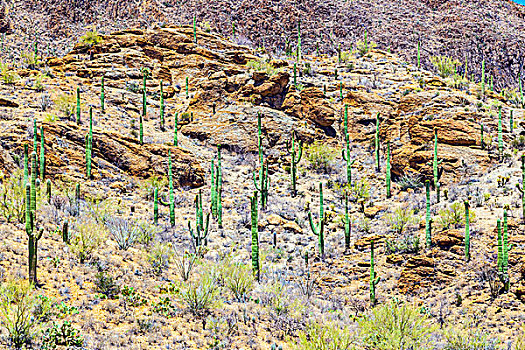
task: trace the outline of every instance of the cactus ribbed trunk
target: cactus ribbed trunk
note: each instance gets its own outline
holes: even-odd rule
[[[257,281],[260,281],[260,274],[259,251],[258,228],[258,195],[257,191],[254,191],[253,195],[250,199],[251,203],[251,230],[252,238],[251,247],[252,269]]]
[[[429,180],[426,180],[425,184],[426,192],[426,224],[425,228],[426,236],[426,241],[427,247],[431,247],[432,243],[431,230],[431,223],[430,202],[430,184]]]

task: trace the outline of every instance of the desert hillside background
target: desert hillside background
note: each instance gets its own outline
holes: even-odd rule
[[[524,7],[509,1],[278,1],[25,1],[3,1],[0,29],[0,347],[19,349],[312,349],[398,350],[439,349],[452,350],[525,349],[524,319],[525,285],[525,132],[523,82]]]

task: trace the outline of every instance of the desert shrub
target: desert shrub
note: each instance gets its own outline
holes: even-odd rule
[[[446,344],[443,350],[495,350],[499,341],[495,338],[490,338],[488,334],[484,333],[482,330],[469,327],[464,329],[448,329],[445,333]]]
[[[44,331],[42,342],[42,349],[55,349],[60,346],[77,347],[82,347],[84,344],[84,340],[79,330],[74,328],[69,321],[65,321],[61,324],[52,323],[54,324]]]
[[[522,325],[522,330],[520,334],[517,338],[515,344],[515,350],[525,350],[525,329]]]
[[[321,140],[318,140],[313,143],[309,145],[305,146],[306,159],[309,164],[309,168],[319,172],[330,173],[334,166],[334,162],[337,155],[337,151],[333,148],[328,145],[324,144]]]
[[[80,37],[80,41],[84,44],[88,46],[92,46],[102,42],[102,38],[97,32],[94,28],[93,30],[89,31],[86,32],[86,34]]]
[[[199,253],[189,253],[186,251],[181,254],[171,254],[175,256],[174,260],[175,270],[179,274],[183,281],[187,281],[190,277],[193,270],[195,266],[199,261]]]
[[[404,253],[417,253],[420,248],[420,240],[417,234],[407,233],[400,237],[392,240],[388,239],[385,240],[385,254]]]
[[[262,304],[278,316],[295,314],[301,313],[304,308],[299,301],[299,299],[290,298],[289,288],[279,280],[273,280],[266,284],[263,288],[260,299]]]
[[[225,286],[233,295],[236,300],[240,301],[253,289],[254,276],[250,265],[238,262],[231,261],[227,261],[222,268],[222,272]]]
[[[22,280],[8,280],[0,286],[0,325],[7,330],[8,335],[7,339],[10,345],[16,349],[20,349],[31,342],[38,328],[41,317],[38,315],[35,316],[35,311],[38,304],[31,285],[29,282]]]
[[[450,208],[441,210],[439,211],[439,215],[438,222],[442,229],[446,230],[452,228],[457,228],[465,224],[465,208],[463,203],[457,201],[451,204]],[[469,212],[470,223],[475,220],[475,215],[474,211],[470,207]]]
[[[461,64],[458,60],[454,60],[449,57],[445,56],[430,56],[430,60],[434,67],[438,72],[441,77],[445,78],[452,75],[456,73],[456,67]]]
[[[119,249],[126,250],[132,246],[138,239],[140,235],[139,227],[136,223],[124,218],[114,217],[108,217],[106,220],[106,226],[109,232],[118,245]]]
[[[366,178],[361,178],[360,180],[356,181],[350,189],[350,199],[354,202],[359,202],[360,200],[367,201],[370,197],[370,185]]]
[[[0,61],[0,76],[2,80],[5,84],[12,84],[16,82],[20,77],[18,75],[15,70],[14,70],[6,63],[1,63]]]
[[[98,248],[102,241],[105,234],[104,227],[90,220],[80,220],[75,222],[71,230],[70,249],[77,257],[81,263],[82,263],[91,258],[92,253]]]
[[[313,322],[308,325],[307,330],[298,332],[298,342],[290,344],[292,349],[299,350],[342,350],[353,349],[353,337],[351,331],[347,327],[341,326],[333,322],[325,322],[321,323]]]
[[[386,219],[391,228],[394,233],[399,234],[403,233],[406,227],[417,222],[417,218],[414,214],[414,210],[409,208],[405,206],[400,206],[395,209],[393,213],[387,215]]]
[[[416,305],[407,303],[402,304],[392,301],[382,305],[378,306],[372,310],[370,314],[358,321],[361,340],[365,349],[384,350],[412,349],[415,350],[429,348],[430,337],[435,328],[431,323],[427,315],[422,313],[420,309]]]
[[[96,222],[98,224],[104,225],[111,216],[114,215],[118,208],[117,201],[111,198],[103,200],[87,200],[88,211],[90,215]]]
[[[120,291],[120,287],[116,283],[113,276],[112,276],[105,271],[99,271],[95,276],[95,282],[94,280],[95,288],[95,292],[100,293],[98,294],[104,298],[113,299],[118,295]]]
[[[362,41],[358,41],[356,46],[358,51],[361,56],[363,56],[365,55],[376,47],[377,47],[377,44],[374,42]]]
[[[164,270],[167,269],[174,255],[174,252],[171,243],[156,243],[153,247],[148,255],[148,261],[152,267],[153,273],[157,275],[161,275]]]
[[[161,231],[159,227],[147,221],[139,221],[138,224],[139,235],[137,241],[138,243],[146,245],[149,245],[156,236],[156,235],[160,233]]]
[[[76,109],[76,96],[73,94],[60,94],[55,98],[54,102],[57,110],[62,113],[65,117],[69,119],[74,116]]]
[[[181,283],[177,295],[180,302],[194,315],[201,315],[205,314],[218,303],[220,292],[219,279],[218,281],[219,274],[217,270],[212,266],[193,279]]]
[[[152,200],[155,188],[159,189],[159,194],[164,189],[168,187],[168,181],[166,177],[154,175],[139,183],[139,187],[141,195],[144,199],[148,200]]]
[[[398,184],[402,191],[406,191],[408,189],[417,189],[422,187],[423,183],[421,182],[421,178],[418,174],[414,173],[408,173],[410,174],[405,174],[399,179]]]
[[[267,73],[270,77],[276,74],[281,71],[280,70],[273,67],[268,61],[262,59],[260,60],[252,60],[247,62],[247,67],[254,70],[258,72],[262,72]]]
[[[21,57],[24,65],[28,68],[30,69],[34,69],[41,64],[41,62],[35,52],[31,50],[28,50],[21,53]]]
[[[23,170],[15,170],[10,177],[6,177],[3,173],[0,173],[0,215],[5,218],[9,222],[14,222],[23,223],[25,216],[25,190],[23,178]]]

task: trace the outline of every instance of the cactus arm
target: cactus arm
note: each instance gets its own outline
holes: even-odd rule
[[[310,226],[313,233],[317,236],[319,235],[319,233],[316,227],[316,226],[313,221],[312,216],[310,211],[308,214],[308,215]]]

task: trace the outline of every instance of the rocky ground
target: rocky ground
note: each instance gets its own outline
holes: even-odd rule
[[[395,301],[413,303],[435,328],[420,349],[522,349],[518,342],[523,321],[525,286],[522,273],[524,241],[521,196],[515,185],[522,183],[523,109],[517,98],[461,78],[441,78],[381,49],[346,52],[341,63],[335,55],[305,54],[296,67],[297,77],[294,83],[294,57],[269,55],[198,28],[195,44],[192,26],[165,26],[146,29],[129,29],[102,36],[101,43],[90,45],[80,42],[66,55],[5,69],[0,89],[0,168],[3,172],[0,265],[2,281],[27,279],[27,236],[24,230],[22,173],[24,144],[33,150],[33,119],[45,135],[46,174],[38,194],[36,227],[45,229],[39,245],[37,293],[56,303],[40,327],[70,321],[83,337],[86,349],[221,349],[270,349],[273,345],[291,349],[316,324],[336,322],[352,338],[355,349],[370,349],[362,323],[373,308],[370,298],[371,241],[375,242],[375,271],[381,279],[376,290],[378,308]],[[194,196],[202,190],[204,213],[210,208],[210,165],[219,144],[222,149],[223,197],[223,228],[211,219],[208,243],[186,281],[182,268],[195,248],[188,229],[188,220],[194,228]],[[254,192],[253,172],[258,170],[257,115],[262,115],[263,148],[270,175],[268,207],[259,212],[261,281],[251,279],[250,197]],[[505,292],[497,276],[497,220],[506,208],[508,213],[510,290]],[[425,180],[433,180],[434,130],[437,134],[441,192],[439,203],[435,189],[431,189],[432,247],[425,244]],[[160,205],[159,224],[153,224],[153,188],[158,187],[162,200],[167,200],[169,151],[172,155],[175,190],[175,226],[171,225],[167,207]],[[298,171],[298,195],[293,197],[290,188],[289,147],[292,131],[306,146]],[[319,183],[323,184],[325,214],[325,257],[319,255],[318,238],[309,230],[308,213],[318,222]],[[184,297],[194,285],[203,290],[214,275],[209,302],[203,310],[194,310]],[[353,186],[346,185],[346,163],[342,158],[345,104],[348,108],[348,131],[353,163]],[[88,132],[90,107],[93,112],[93,177],[86,178],[85,136]],[[461,208],[465,199],[471,204],[471,260],[465,260],[465,225]],[[349,212],[352,228],[349,250],[344,247],[344,188],[350,192]],[[147,111],[143,121],[144,145],[138,142],[144,68],[149,72],[146,82]],[[386,199],[386,144],[391,144],[392,196]],[[379,112],[380,171],[375,170],[374,134]],[[235,296],[229,283],[235,277],[248,285],[246,292]],[[502,108],[502,153],[498,151],[498,106]],[[60,232],[64,221],[68,221],[72,240],[66,245]],[[160,126],[160,82],[165,102],[165,127]],[[75,97],[77,86],[81,97],[81,121],[77,124]],[[398,231],[393,224],[404,211],[407,225]],[[173,146],[175,113],[178,117],[178,147]],[[49,179],[53,187],[50,201],[46,198],[44,182]],[[136,238],[122,247],[119,231]],[[101,80],[104,76],[105,110],[101,110]],[[451,345],[455,334],[470,343]],[[36,348],[45,340],[38,334],[32,342]],[[75,184],[80,184],[80,199],[74,199]],[[474,347],[474,341],[487,343],[486,347]],[[4,344],[8,344],[7,332],[3,328]],[[483,124],[484,145],[480,144]],[[487,345],[498,338],[498,345]]]

